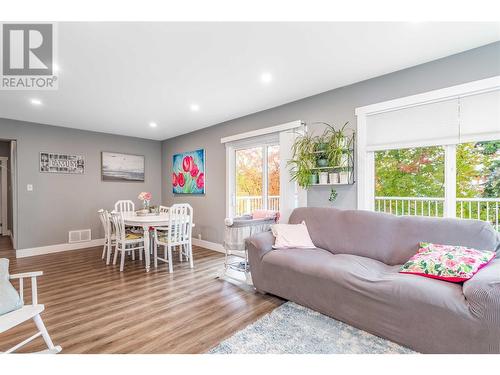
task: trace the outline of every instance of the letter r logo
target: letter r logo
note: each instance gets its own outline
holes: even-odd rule
[[[14,75],[18,76],[25,75],[53,75],[53,24],[3,24],[2,37],[3,58],[2,62],[4,75]]]

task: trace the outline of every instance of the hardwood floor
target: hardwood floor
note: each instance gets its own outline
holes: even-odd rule
[[[101,247],[16,259],[14,253],[2,239],[0,243],[0,256],[10,258],[10,273],[41,270],[45,273],[39,280],[38,288],[39,302],[45,304],[46,309],[42,317],[55,344],[62,346],[62,353],[204,353],[221,341],[272,310],[284,302],[280,298],[244,290],[230,283],[215,278],[223,262],[222,254],[198,247],[193,248],[195,269],[191,270],[186,262],[180,263],[178,257],[174,257],[174,274],[168,274],[166,263],[146,274],[143,263],[128,259],[123,273],[119,273],[119,266],[107,265],[101,260]],[[0,352],[34,333],[34,323],[28,322],[0,335]],[[45,349],[43,342],[40,337],[23,349],[28,352]],[[30,296],[29,287],[25,291],[25,296]]]
[[[10,237],[6,236],[1,236],[0,234],[0,258],[9,258],[15,257],[15,252],[12,248],[11,240]]]

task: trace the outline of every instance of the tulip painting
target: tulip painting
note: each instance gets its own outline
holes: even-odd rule
[[[172,186],[174,194],[205,194],[205,181],[206,177],[205,168],[205,153],[203,149],[194,151],[174,154],[173,159],[173,170],[171,176]]]

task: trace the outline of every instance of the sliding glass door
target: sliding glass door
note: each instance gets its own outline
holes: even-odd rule
[[[279,145],[275,144],[259,144],[241,148],[235,149],[234,153],[235,167],[234,173],[235,189],[235,215],[240,216],[244,214],[249,214],[256,210],[267,209],[279,211],[280,205],[280,172]]]

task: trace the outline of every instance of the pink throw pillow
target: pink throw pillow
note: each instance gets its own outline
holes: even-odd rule
[[[254,212],[253,210],[252,217],[254,219],[261,219],[274,218],[276,215],[276,211],[270,210],[255,210]]]
[[[492,251],[482,251],[461,246],[443,245],[422,242],[417,253],[408,260],[401,268],[400,273],[406,273],[453,282],[462,282],[468,280],[483,267],[487,265],[497,255]]]
[[[272,233],[276,239],[273,248],[276,249],[299,248],[315,248],[313,243],[308,232],[305,222],[304,221],[300,224],[275,224],[271,226]]]

